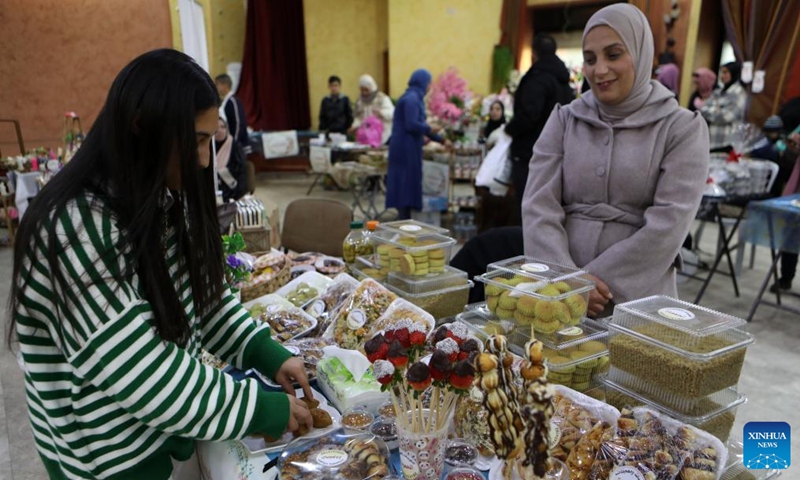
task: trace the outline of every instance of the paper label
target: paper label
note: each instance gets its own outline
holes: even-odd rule
[[[538,263],[528,263],[521,266],[522,270],[533,273],[540,273],[549,271],[550,267],[544,264]]]
[[[569,327],[559,331],[558,334],[566,336],[578,336],[583,334],[585,332],[579,327]]]
[[[685,309],[679,308],[670,307],[658,310],[658,314],[663,317],[670,320],[677,321],[686,321],[694,319],[695,315],[690,311]]]
[[[609,480],[645,480],[643,474],[633,467],[625,466],[621,466],[623,467],[618,467],[613,471],[609,477]]]
[[[400,455],[401,457],[401,461],[402,471],[405,478],[416,478],[420,473],[420,468],[417,462],[415,453],[412,451],[405,451],[401,449]]]
[[[345,451],[339,450],[327,450],[318,454],[316,460],[317,464],[327,467],[336,467],[341,465],[345,463],[348,459],[348,455]]]
[[[421,227],[417,225],[404,225],[398,228],[401,230],[407,232],[418,232],[422,230],[422,227]]]
[[[292,355],[297,356],[301,353],[299,348],[295,346],[285,346],[284,348],[292,354]]]
[[[741,79],[742,83],[750,83],[753,79],[753,71],[754,65],[752,61],[747,61],[742,64]]]
[[[318,317],[322,315],[325,311],[326,305],[323,300],[316,300],[309,308],[310,314],[314,317]]]
[[[755,76],[752,85],[752,93],[760,93],[763,91],[765,84],[765,70],[760,70],[755,72]]]
[[[366,324],[367,317],[364,311],[359,309],[355,309],[348,314],[347,321],[348,328],[352,330],[356,330],[362,327]]]
[[[548,434],[548,445],[549,449],[551,449],[558,445],[561,437],[561,430],[559,425],[551,422]]]

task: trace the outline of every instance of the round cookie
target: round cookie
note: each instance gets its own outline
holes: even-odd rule
[[[411,275],[415,274],[416,269],[416,265],[413,259],[410,255],[406,254],[401,257],[399,261],[399,264],[401,272],[407,275]]]
[[[535,309],[537,302],[537,300],[531,296],[523,295],[517,302],[517,309],[523,314],[527,316],[535,316]]]
[[[514,311],[512,310],[505,309],[500,306],[496,309],[495,313],[499,318],[504,319],[513,319],[514,313]]]
[[[557,367],[560,365],[570,363],[571,359],[561,356],[556,355],[548,358],[548,363],[558,368],[559,373],[564,374],[572,374],[576,368],[574,366],[562,367]]]
[[[496,310],[498,306],[499,300],[499,296],[495,295],[491,295],[493,296],[487,296],[486,299],[487,306],[493,314]]]
[[[510,296],[510,291],[506,290],[501,293],[499,301],[499,306],[504,309],[511,311],[516,309],[518,298]]]
[[[441,249],[436,249],[428,250],[428,257],[432,259],[444,259],[445,257],[445,253],[444,249],[439,248]]]
[[[590,340],[578,346],[579,350],[587,352],[591,354],[598,353],[602,352],[607,350],[607,346],[602,342],[594,340]]]
[[[562,301],[568,308],[571,317],[579,321],[582,316],[586,314],[588,306],[586,302],[582,296],[578,294],[566,298]]]
[[[561,328],[561,324],[557,321],[544,321],[537,318],[533,324],[535,331],[540,333],[547,334],[551,334],[555,332]]]
[[[535,318],[534,317],[523,314],[521,310],[517,309],[514,313],[514,317],[519,325],[530,325],[534,322]]]
[[[570,320],[569,311],[567,307],[562,302],[554,301],[538,300],[535,306],[535,315],[537,319],[542,322],[550,322],[563,324]],[[557,327],[553,332],[557,330]]]
[[[565,281],[561,281],[553,284],[553,285],[561,294],[569,292],[572,290],[568,283],[564,282]]]

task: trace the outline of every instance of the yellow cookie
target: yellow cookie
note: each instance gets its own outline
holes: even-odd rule
[[[422,276],[430,274],[428,269],[417,269],[413,274],[413,275],[418,276]]]
[[[433,249],[428,251],[428,254],[429,258],[434,259],[444,259],[445,257],[445,251],[442,249]]]
[[[444,258],[440,259],[433,259],[429,257],[429,262],[431,267],[443,267],[445,264]]]
[[[429,253],[425,250],[414,250],[410,252],[410,255],[416,258],[419,257],[427,257]]]
[[[382,244],[377,247],[377,253],[382,256],[386,255],[387,257],[393,247],[389,244]]]
[[[400,266],[400,270],[407,275],[413,275],[416,270],[416,265],[413,259],[414,258],[407,254],[401,257],[399,262]]]
[[[390,258],[394,259],[398,259],[402,257],[404,255],[404,251],[402,249],[398,248],[394,248],[389,251],[389,254]]]

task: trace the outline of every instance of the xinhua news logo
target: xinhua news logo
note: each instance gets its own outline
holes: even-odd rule
[[[785,422],[750,422],[745,425],[743,435],[743,464],[748,469],[788,469],[791,463],[791,429],[789,424]]]

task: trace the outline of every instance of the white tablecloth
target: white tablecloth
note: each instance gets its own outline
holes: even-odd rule
[[[29,200],[37,195],[39,191],[39,185],[37,181],[42,176],[42,172],[36,172],[20,173],[10,172],[9,177],[14,184],[16,190],[15,197],[15,201],[20,220],[21,220],[29,204]]]

